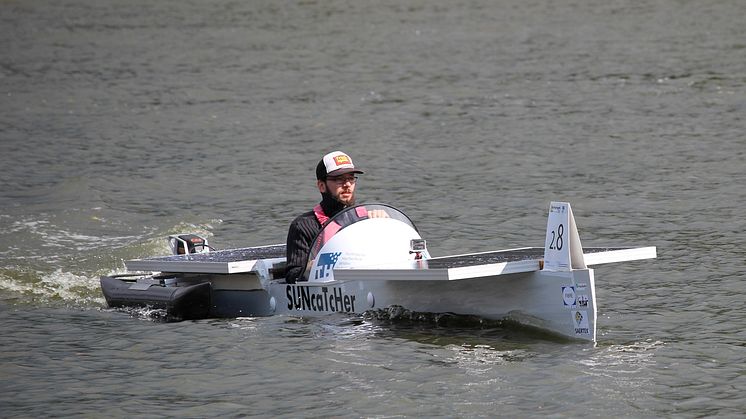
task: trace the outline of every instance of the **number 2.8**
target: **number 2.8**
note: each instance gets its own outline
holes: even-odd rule
[[[563,236],[564,228],[563,224],[558,224],[556,235],[554,230],[551,232],[552,238],[549,248],[553,250],[561,250],[563,246]]]

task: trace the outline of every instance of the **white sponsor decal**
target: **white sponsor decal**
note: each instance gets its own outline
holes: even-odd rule
[[[590,335],[590,330],[587,311],[581,310],[574,310],[570,313],[572,313],[574,327],[574,331],[576,335]]]

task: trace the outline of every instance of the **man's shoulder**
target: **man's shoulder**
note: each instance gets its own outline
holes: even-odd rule
[[[321,228],[321,225],[317,219],[313,211],[308,211],[296,217],[291,223],[288,230],[288,244],[293,243],[295,239],[302,238],[305,240],[311,240],[318,232]]]
[[[313,210],[309,210],[309,211],[303,213],[297,216],[291,223],[291,227],[296,226],[300,224],[306,224],[313,221],[317,221],[316,218],[315,214]]]

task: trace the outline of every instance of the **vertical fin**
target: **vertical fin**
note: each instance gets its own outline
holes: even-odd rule
[[[548,220],[546,232],[544,259],[544,270],[553,271],[569,271],[573,269],[586,269],[586,265],[584,261],[583,252],[575,221],[572,212],[570,204],[566,202],[553,202],[550,203]]]

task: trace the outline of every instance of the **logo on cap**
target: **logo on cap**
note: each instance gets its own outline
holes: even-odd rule
[[[350,160],[349,156],[345,155],[338,155],[333,157],[334,163],[335,161],[336,166],[340,166],[348,164],[352,164],[351,160]]]

